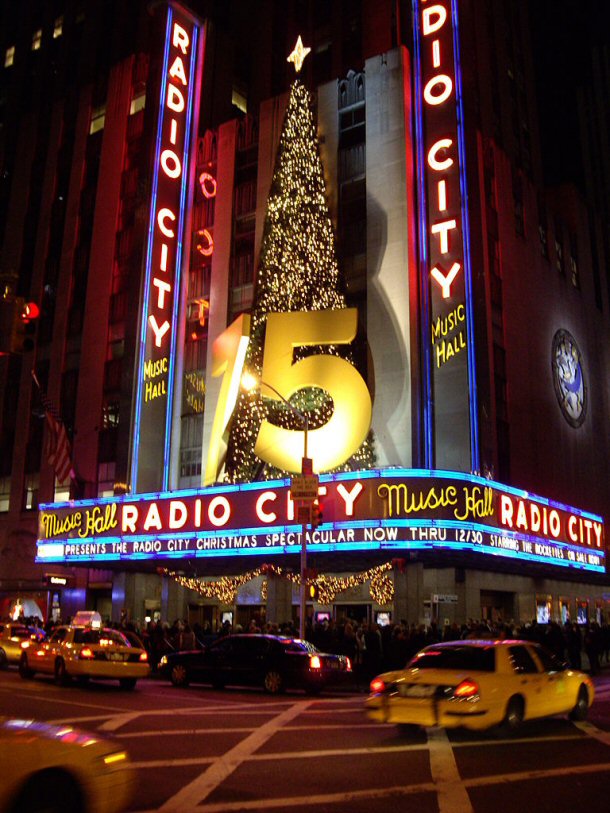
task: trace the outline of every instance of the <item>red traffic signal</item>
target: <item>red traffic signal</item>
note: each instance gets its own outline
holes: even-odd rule
[[[10,352],[17,354],[28,352],[34,349],[35,344],[34,335],[36,331],[36,321],[40,315],[40,307],[34,302],[27,302],[21,297],[17,297],[13,302],[14,309],[13,312],[12,327],[10,345]]]
[[[313,529],[318,528],[323,521],[323,508],[322,504],[318,501],[313,503],[311,510],[311,525]]]

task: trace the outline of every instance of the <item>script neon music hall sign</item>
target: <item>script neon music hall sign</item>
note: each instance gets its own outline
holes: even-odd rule
[[[414,0],[416,51],[416,103],[418,114],[418,130],[420,226],[422,253],[423,324],[427,387],[435,396],[427,402],[426,417],[429,462],[437,466],[466,470],[478,468],[478,450],[474,350],[471,333],[472,329],[470,266],[467,217],[463,119],[457,24],[457,4],[451,0],[436,2]]]
[[[168,8],[158,119],[145,269],[132,460],[132,488],[140,491],[167,486],[174,364],[176,345],[176,331],[183,243],[185,228],[185,201],[190,182],[190,156],[195,92],[198,85],[202,50],[199,24],[190,15],[176,6]]]

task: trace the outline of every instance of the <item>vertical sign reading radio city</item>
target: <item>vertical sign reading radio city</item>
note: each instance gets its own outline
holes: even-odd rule
[[[415,46],[420,260],[425,398],[424,410],[426,465],[462,470],[478,470],[479,464],[476,376],[473,331],[471,278],[459,44],[457,0],[413,0]]]
[[[168,484],[173,392],[174,362],[176,350],[177,325],[187,192],[190,184],[190,157],[194,102],[199,85],[202,60],[202,38],[199,23],[178,5],[168,7],[152,187],[147,247],[145,261],[138,373],[136,389],[132,448],[131,485],[133,491],[166,488]]]

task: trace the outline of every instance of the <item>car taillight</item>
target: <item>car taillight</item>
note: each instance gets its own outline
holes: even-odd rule
[[[317,655],[311,655],[309,659],[309,663],[310,669],[314,669],[316,670],[321,669],[322,665],[320,659]]]
[[[349,657],[346,657],[346,671],[352,671],[352,665],[351,661]]]
[[[479,687],[477,683],[469,679],[464,679],[453,691],[453,697],[461,699],[466,699],[474,697],[479,694]]]
[[[79,655],[79,659],[92,659],[96,656],[94,656],[94,653],[89,647],[85,647],[80,651]]]
[[[141,661],[148,661],[148,655],[145,651],[140,654],[139,659]]]
[[[371,693],[380,693],[384,692],[386,688],[386,684],[383,680],[379,678],[375,678],[370,684],[370,689]]]

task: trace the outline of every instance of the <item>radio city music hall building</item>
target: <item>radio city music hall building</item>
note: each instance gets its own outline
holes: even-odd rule
[[[136,4],[108,14],[103,4],[58,3],[55,10],[16,9],[3,31],[3,195],[2,272],[5,297],[21,296],[41,306],[34,345],[0,358],[3,392],[0,515],[2,613],[29,599],[55,617],[88,608],[112,617],[247,621],[254,613],[278,623],[298,617],[300,550],[307,544],[308,612],[399,620],[603,620],[610,608],[604,522],[608,505],[608,282],[605,276],[603,224],[575,186],[544,187],[527,3],[486,3],[483,10],[452,0],[363,3],[260,4],[231,16],[211,4]],[[257,461],[252,477],[230,477],[226,455],[237,446],[239,382],[254,342],[265,254],[285,236],[270,228],[273,190],[289,131],[307,106],[297,100],[295,69],[312,96],[316,127],[311,161],[323,174],[341,286],[339,305],[269,309],[260,346],[265,397],[303,418],[299,389],[325,390],[334,407],[323,422],[259,422],[251,439]],[[53,402],[71,441],[72,474],[60,483],[48,461],[48,402]],[[306,456],[319,476],[320,525],[311,528],[290,490]],[[352,462],[366,443],[365,466]],[[42,402],[31,369],[48,397]],[[282,271],[275,286],[281,303]]]

